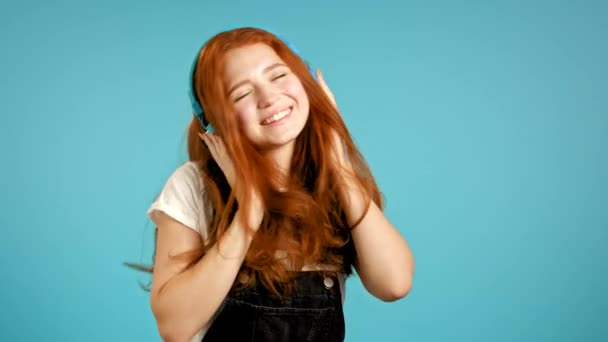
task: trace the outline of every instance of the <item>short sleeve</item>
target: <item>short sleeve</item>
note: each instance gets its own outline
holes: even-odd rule
[[[203,189],[202,184],[196,164],[194,162],[188,161],[176,169],[169,177],[158,196],[148,209],[147,214],[150,219],[155,223],[155,213],[160,211],[171,217],[177,221],[196,231],[206,240],[209,219],[208,213],[203,204]]]

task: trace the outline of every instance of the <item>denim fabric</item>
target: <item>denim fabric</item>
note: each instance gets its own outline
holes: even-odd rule
[[[220,312],[202,340],[204,342],[238,342],[242,341],[263,342],[331,342],[344,341],[345,333],[345,325],[339,281],[336,275],[323,272],[311,271],[298,273],[296,289],[292,295],[281,300],[259,285],[254,288],[232,290],[228,295]]]

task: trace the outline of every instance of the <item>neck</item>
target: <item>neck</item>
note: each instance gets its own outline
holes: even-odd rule
[[[285,183],[290,175],[290,169],[293,155],[295,146],[295,141],[275,149],[268,151],[268,155],[273,159],[277,166],[279,171],[285,178],[281,183]]]

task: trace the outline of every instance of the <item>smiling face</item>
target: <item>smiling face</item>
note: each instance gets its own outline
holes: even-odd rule
[[[264,150],[271,150],[286,146],[292,146],[305,125],[309,114],[309,103],[307,95],[299,79],[275,52],[272,48],[264,44],[255,44],[232,49],[226,54],[224,73],[227,92],[229,102],[233,105],[240,124],[246,137],[257,147]]]

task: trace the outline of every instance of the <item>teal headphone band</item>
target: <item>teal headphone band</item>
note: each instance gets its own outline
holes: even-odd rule
[[[206,119],[204,111],[199,101],[198,101],[194,87],[194,78],[198,61],[202,48],[198,52],[192,64],[190,72],[189,85],[189,97],[191,102],[193,113],[199,120],[206,133],[213,133],[214,129],[208,120]],[[279,37],[293,52],[300,56],[300,54],[295,45],[281,37]],[[316,75],[314,69],[308,65],[310,71],[316,79]]]

